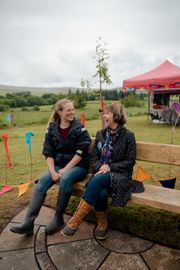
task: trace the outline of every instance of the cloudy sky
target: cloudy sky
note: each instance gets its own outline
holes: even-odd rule
[[[81,78],[94,82],[93,76],[96,72],[96,62],[94,58],[96,45],[96,41],[100,35],[103,41],[107,43],[107,49],[109,53],[109,71],[113,83],[112,87],[121,86],[123,80],[147,71],[157,66],[167,59],[180,66],[180,17],[179,13],[180,7],[180,0],[0,0],[0,84],[20,86],[58,87],[63,86],[72,86],[79,87]]]

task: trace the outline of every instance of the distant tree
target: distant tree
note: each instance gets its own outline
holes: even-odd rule
[[[1,104],[0,107],[0,111],[8,111],[9,110],[9,106],[7,105],[5,105]]]

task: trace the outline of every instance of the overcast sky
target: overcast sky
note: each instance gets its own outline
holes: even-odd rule
[[[145,72],[157,66],[167,59],[180,66],[180,0],[174,0],[60,0],[0,0],[0,84],[20,86],[47,86],[51,87],[70,86],[79,87],[82,78],[93,82],[93,76],[96,72],[96,63],[93,57],[95,53],[96,41],[100,35],[103,41],[107,43],[107,48],[110,57],[109,62],[109,71],[113,83],[112,87],[121,86],[123,80]]]

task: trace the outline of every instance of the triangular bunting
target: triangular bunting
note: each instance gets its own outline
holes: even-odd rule
[[[141,182],[148,179],[152,178],[152,175],[139,166],[137,166],[136,174],[135,178],[136,180]]]
[[[4,185],[0,191],[0,195],[4,194],[4,193],[8,192],[14,188],[10,185],[5,185],[5,187]]]
[[[18,197],[19,197],[25,193],[27,192],[28,188],[30,183],[26,183],[24,184],[18,185],[19,191]]]
[[[176,181],[176,177],[172,178],[171,178],[163,180],[159,180],[159,181],[163,187],[168,188],[174,189]]]

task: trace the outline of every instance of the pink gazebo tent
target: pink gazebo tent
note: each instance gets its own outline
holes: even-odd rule
[[[151,115],[152,119],[157,119],[169,122],[174,122],[176,118],[178,122],[180,118],[176,108],[177,106],[179,111],[180,103],[176,101],[176,107],[173,104],[174,100],[170,100],[170,96],[176,95],[180,95],[180,67],[171,63],[170,61],[166,60],[162,64],[155,68],[147,72],[142,74],[123,81],[123,89],[127,91],[133,89],[149,90],[148,109],[148,113]],[[178,114],[178,120],[177,118]]]
[[[149,90],[160,88],[170,89],[170,88],[180,88],[180,72],[180,67],[177,66],[171,63],[171,62],[167,60],[162,63],[162,64],[155,68],[147,72],[142,74],[123,81],[123,89],[133,88],[138,89],[136,88],[141,88]],[[179,89],[179,93],[180,91],[180,89]]]

